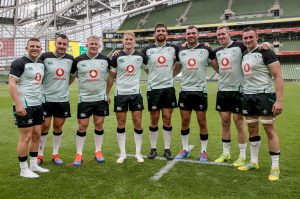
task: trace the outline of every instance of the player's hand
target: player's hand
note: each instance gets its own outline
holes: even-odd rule
[[[112,55],[113,56],[118,56],[121,50],[117,50],[113,52]]]
[[[209,48],[211,48],[211,46],[208,42],[204,42],[203,45]]]
[[[107,96],[107,101],[109,105],[111,102],[111,100],[109,96]]]
[[[181,44],[181,47],[186,47],[188,44],[188,42],[185,42]]]
[[[273,106],[272,109],[273,115],[274,117],[282,113],[283,107],[283,103],[281,102],[276,101]]]
[[[16,114],[19,116],[24,117],[27,113],[23,105],[19,104],[20,105],[16,105]]]
[[[258,48],[265,50],[269,50],[271,48],[271,44],[268,42],[263,42],[261,46]]]

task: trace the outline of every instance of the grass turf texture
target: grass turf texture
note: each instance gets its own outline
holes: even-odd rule
[[[197,164],[179,162],[156,183],[149,179],[165,165],[167,161],[145,159],[144,163],[140,164],[133,158],[128,158],[124,164],[118,165],[116,161],[119,150],[116,137],[116,119],[113,109],[113,104],[110,105],[110,116],[106,118],[104,139],[102,151],[106,160],[105,164],[99,164],[94,161],[94,149],[93,126],[91,121],[83,153],[85,164],[79,167],[68,166],[73,160],[76,151],[75,142],[76,129],[77,83],[70,87],[72,116],[67,120],[63,129],[64,133],[60,151],[61,156],[65,163],[61,166],[56,166],[51,162],[52,146],[52,134],[50,130],[44,153],[44,167],[50,169],[52,172],[41,174],[39,179],[26,179],[19,176],[19,168],[16,151],[18,132],[14,122],[11,110],[12,103],[7,90],[7,85],[0,85],[1,134],[0,145],[1,150],[0,157],[2,161],[0,165],[0,198],[284,198],[298,198],[300,193],[299,173],[300,155],[299,145],[300,141],[299,133],[300,125],[299,121],[300,115],[299,111],[300,83],[285,83],[284,109],[283,114],[276,119],[277,131],[280,137],[281,151],[280,163],[281,177],[279,181],[274,183],[269,182],[268,178],[271,162],[268,152],[266,135],[261,127],[262,142],[259,154],[259,160],[260,170],[254,171],[242,172],[233,167]],[[209,93],[209,105],[207,116],[209,132],[208,154],[210,162],[219,157],[222,151],[219,116],[215,110],[215,100],[217,88],[217,83],[208,83]],[[173,124],[172,152],[175,156],[181,148],[180,125],[180,118],[179,109],[175,109],[172,120]],[[195,145],[188,159],[198,160],[200,147],[197,123],[193,112],[192,116],[190,140],[189,144]],[[148,110],[143,111],[143,129],[144,127],[142,154],[147,155],[150,148],[150,144],[148,131],[149,117]],[[126,128],[127,136],[126,145],[127,153],[133,154],[135,150],[133,135],[133,128],[130,115],[128,115]],[[232,127],[232,140],[231,155],[233,160],[237,159],[239,153],[236,138],[236,130]],[[159,129],[158,152],[162,157],[163,147],[162,124],[160,120]],[[146,85],[142,84],[145,107],[147,107],[146,98]],[[250,153],[248,143],[247,154],[247,160],[249,160]]]

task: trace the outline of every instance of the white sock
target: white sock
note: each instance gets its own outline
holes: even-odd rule
[[[37,161],[37,157],[31,157],[30,155],[30,168],[37,166],[38,166]]]
[[[121,155],[122,154],[126,154],[126,150],[125,146],[126,142],[126,132],[122,133],[117,133],[117,138],[120,150]]]
[[[95,151],[97,152],[102,150],[103,137],[103,133],[102,135],[97,135],[99,134],[94,133],[95,147]]]
[[[208,140],[201,140],[201,152],[205,152],[204,151],[206,152],[207,150],[207,146]]]
[[[251,158],[250,162],[253,163],[258,163],[258,156],[260,144],[260,141],[253,141],[255,142],[250,142],[250,153],[251,157],[250,160]]]
[[[141,153],[142,139],[142,133],[138,134],[139,133],[134,132],[134,137],[136,148],[136,154],[140,154]]]
[[[22,162],[19,162],[20,166],[21,173],[22,172],[23,172],[27,170],[28,170],[28,162],[26,161]]]
[[[171,140],[172,134],[172,127],[170,127],[171,130],[170,131],[168,130],[163,129],[164,144],[164,149],[170,149]]]
[[[223,155],[230,155],[230,152],[231,142],[224,142],[223,140],[222,144],[223,142]]]
[[[85,141],[86,137],[85,133],[84,136],[80,136],[76,135],[76,142],[77,154],[83,155],[82,154],[83,148]]]
[[[62,134],[63,136],[62,131],[60,135],[54,135],[54,131],[53,134],[53,155],[57,154],[59,153],[60,143],[61,145],[62,136]]]
[[[189,142],[189,134],[185,135],[181,135],[183,148],[184,150],[189,151],[188,140]]]
[[[271,155],[272,164],[272,168],[279,168],[279,155]]]
[[[152,148],[156,149],[158,134],[158,130],[154,131],[149,130],[151,131],[149,131],[150,138],[151,148]]]
[[[38,155],[43,156],[43,153],[47,139],[48,133],[47,131],[47,134],[42,135],[40,136],[40,140],[38,152]]]
[[[240,153],[239,157],[241,157],[245,159],[246,159],[246,153],[247,143],[243,144],[239,144]]]

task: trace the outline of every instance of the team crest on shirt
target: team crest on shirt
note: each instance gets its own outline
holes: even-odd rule
[[[64,70],[62,68],[58,68],[56,71],[56,75],[59,76],[59,77],[64,75]]]
[[[205,53],[203,52],[205,51],[202,50],[198,51],[199,56],[202,57],[203,57]]]
[[[98,74],[97,70],[91,70],[89,73],[91,78],[96,78]]]
[[[141,64],[142,60],[142,58],[136,58],[135,61],[137,64]]]
[[[104,62],[100,62],[100,67],[103,67],[104,66]]]
[[[256,62],[257,62],[258,58],[259,60],[259,55],[254,55],[252,58],[253,61]]]
[[[233,49],[231,53],[233,56],[237,55],[237,50],[235,49]]]
[[[175,49],[170,47],[168,49],[169,54],[170,53],[174,53],[175,51]]]

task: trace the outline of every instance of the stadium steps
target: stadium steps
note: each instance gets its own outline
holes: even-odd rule
[[[282,10],[282,15],[280,17],[286,18],[287,17],[294,17],[298,16],[299,18],[299,14],[300,6],[299,0],[295,1],[296,0],[280,0],[280,7]]]
[[[280,51],[300,51],[300,41],[298,40],[289,40],[287,41],[282,41],[279,46]]]
[[[188,13],[193,3],[193,1],[190,1],[186,9],[183,14],[180,18],[182,19],[178,21],[180,22],[177,23],[177,26],[179,26],[186,20],[186,16]]]

